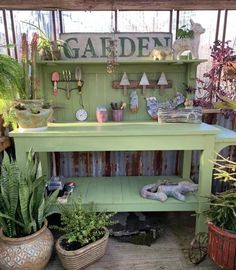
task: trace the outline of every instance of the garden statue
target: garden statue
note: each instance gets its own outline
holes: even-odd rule
[[[162,202],[166,201],[168,197],[173,197],[181,201],[185,201],[185,197],[184,195],[189,192],[194,192],[198,190],[198,185],[190,182],[188,181],[182,181],[178,183],[168,182],[170,181],[165,180],[165,181],[158,183],[150,184],[146,185],[141,189],[140,193],[142,197],[149,199],[158,200]]]
[[[161,48],[154,48],[151,52],[151,54],[150,54],[154,61],[155,60],[171,60],[172,58],[172,51],[171,49]]]
[[[173,45],[173,49],[174,53],[173,57],[174,59],[178,59],[181,54],[185,51],[190,50],[194,59],[198,59],[199,57],[199,53],[198,53],[200,41],[200,35],[204,33],[205,31],[205,29],[198,23],[194,23],[193,20],[190,19],[191,26],[191,30],[193,33],[193,37],[191,38],[189,37],[176,39]]]

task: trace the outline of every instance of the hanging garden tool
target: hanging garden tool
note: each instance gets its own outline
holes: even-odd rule
[[[51,78],[52,83],[53,81],[53,95],[56,96],[58,95],[58,89],[57,84],[59,80],[60,77],[58,72],[53,72]]]
[[[81,94],[83,85],[85,83],[81,80],[82,78],[82,76],[80,67],[78,66],[75,70],[75,74],[71,73],[71,71],[66,69],[61,71],[63,72],[61,74],[55,71],[53,72],[51,76],[51,80],[53,84],[53,95],[56,96],[58,95],[58,90],[62,90],[66,92],[66,98],[69,100],[71,96],[71,92],[74,90],[78,90],[79,94]],[[72,88],[70,87],[71,83],[75,84],[73,83],[76,82],[77,82],[77,86]],[[65,84],[65,87],[61,87],[61,83]],[[59,85],[58,85],[60,82],[60,88]]]
[[[82,74],[81,69],[78,65],[75,70],[75,78],[77,81],[78,92],[81,93],[84,82],[80,79],[82,79]]]
[[[71,74],[70,70],[64,70],[62,71],[63,77],[63,79],[66,83],[66,96],[69,101],[70,97],[70,92],[74,89],[70,89],[69,87],[69,83],[71,80]]]

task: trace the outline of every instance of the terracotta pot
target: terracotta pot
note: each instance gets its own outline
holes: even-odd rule
[[[65,270],[79,270],[84,268],[98,260],[103,256],[104,256],[108,242],[109,232],[106,228],[104,228],[105,232],[105,235],[100,239],[77,250],[71,251],[67,251],[63,249],[60,243],[64,237],[62,236],[57,240],[56,245],[56,250],[60,260]]]
[[[208,221],[208,227],[209,233],[208,238],[208,256],[220,267],[226,270],[235,270],[236,268],[236,233],[224,230],[218,227],[212,223]]]
[[[15,238],[10,238],[3,235],[2,228],[0,231],[0,270],[43,270],[46,266],[51,256],[54,242],[53,237],[51,231],[47,227],[47,221],[45,221],[44,226],[37,232],[31,235],[25,237]]]
[[[29,109],[23,110],[19,110],[15,109],[15,113],[19,126],[21,130],[36,131],[43,130],[47,129],[47,124],[53,113],[53,109],[51,108],[47,109],[40,109],[40,113],[35,114],[30,111]]]

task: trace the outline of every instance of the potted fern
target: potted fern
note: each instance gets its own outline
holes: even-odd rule
[[[12,106],[13,102],[17,97],[24,98],[25,98],[26,94],[24,86],[24,82],[23,69],[22,65],[20,64],[14,59],[7,55],[1,54],[0,55],[0,114],[4,117],[5,123],[9,123],[14,122],[14,118],[12,116],[9,112],[11,106]]]
[[[0,269],[3,270],[15,269],[20,270],[25,270],[29,269],[40,270],[44,269],[50,258],[53,247],[53,235],[47,227],[47,222],[46,217],[57,211],[55,205],[57,198],[58,191],[56,191],[49,197],[45,197],[44,193],[46,181],[46,176],[38,176],[39,162],[37,156],[31,151],[28,156],[27,164],[24,171],[20,170],[15,162],[9,164],[5,164],[1,167],[0,184]]]
[[[61,227],[53,226],[63,232],[63,235],[56,241],[56,251],[65,270],[78,270],[86,267],[102,257],[105,253],[109,235],[109,230],[105,227],[114,223],[111,221],[112,213],[96,212],[95,205],[90,205],[86,209],[82,207],[81,200],[76,201],[78,202],[74,202],[69,206],[62,205],[59,207],[61,215]]]
[[[204,212],[209,219],[208,224],[209,233],[208,248],[208,254],[211,259],[219,266],[224,269],[231,270],[236,270],[236,176],[236,162],[230,160],[218,155],[219,159],[217,159],[213,162],[215,165],[215,169],[214,178],[228,182],[230,189],[224,192],[215,195],[211,195],[208,199],[209,199],[210,208]]]

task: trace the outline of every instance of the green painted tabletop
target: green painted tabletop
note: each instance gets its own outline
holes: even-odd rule
[[[168,123],[146,122],[109,122],[105,123],[89,122],[71,122],[69,123],[50,123],[48,128],[46,131],[36,132],[30,132],[26,131],[22,133],[18,130],[10,131],[10,137],[31,137],[38,136],[43,137],[68,136],[97,136],[123,136],[144,136],[142,135],[158,136],[169,135],[167,136],[184,135],[203,135],[216,134],[220,132],[219,128],[203,123],[199,124],[179,123]]]

